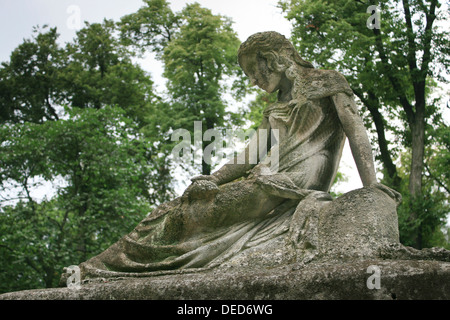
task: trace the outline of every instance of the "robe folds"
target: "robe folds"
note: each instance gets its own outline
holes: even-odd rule
[[[308,75],[295,77],[293,93],[293,99],[289,102],[278,102],[268,107],[263,113],[271,128],[279,130],[279,140],[273,148],[278,148],[277,174],[260,177],[256,177],[250,173],[248,177],[219,186],[210,186],[205,181],[205,188],[218,189],[205,199],[193,199],[188,196],[189,187],[184,195],[172,201],[162,204],[138,224],[135,229],[103,252],[80,265],[83,279],[97,278],[124,277],[131,276],[135,277],[206,270],[222,265],[242,252],[280,239],[290,233],[295,234],[299,224],[294,222],[297,212],[301,211],[303,201],[300,197],[288,196],[280,201],[267,213],[246,215],[246,212],[257,212],[267,193],[267,198],[274,197],[270,194],[297,194],[302,190],[308,189],[329,192],[337,171],[345,139],[345,135],[333,102],[331,95],[341,92],[349,93],[348,83],[340,78],[336,80],[336,72],[311,69]],[[193,231],[187,236],[180,231],[187,222],[187,218]],[[263,191],[260,199],[252,193],[256,185]],[[323,88],[328,86],[329,95],[322,93]],[[320,86],[310,85],[321,81]]]

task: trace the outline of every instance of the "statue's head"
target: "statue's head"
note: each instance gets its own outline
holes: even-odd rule
[[[247,75],[251,80],[253,85],[257,85],[268,92],[274,92],[281,78],[288,68],[294,65],[305,68],[313,68],[312,64],[302,59],[290,41],[277,32],[269,31],[254,34],[241,44],[238,53],[239,64]]]

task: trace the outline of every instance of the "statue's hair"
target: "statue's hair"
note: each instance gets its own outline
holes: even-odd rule
[[[285,57],[289,60],[303,67],[310,68],[314,68],[312,64],[302,59],[301,57],[290,41],[285,36],[273,31],[269,31],[267,32],[263,32],[257,33],[251,36],[244,42],[241,45],[238,52],[238,59],[241,66],[241,57],[250,54],[255,54],[258,56],[265,56],[269,53],[278,57]],[[281,56],[280,53],[284,53]]]

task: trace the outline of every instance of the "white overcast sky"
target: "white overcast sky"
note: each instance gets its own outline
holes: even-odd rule
[[[74,38],[76,30],[73,26],[74,7],[79,10],[81,21],[87,21],[91,23],[100,22],[105,18],[117,21],[124,15],[135,12],[144,4],[141,0],[0,0],[0,62],[8,61],[11,52],[26,38],[31,38],[33,26],[46,24],[52,27],[57,26],[61,43],[69,42]],[[277,6],[278,0],[199,0],[195,1],[177,0],[170,1],[172,10],[178,12],[188,3],[198,2],[204,7],[211,9],[213,13],[228,16],[234,21],[234,28],[240,40],[244,41],[252,34],[263,31],[276,31],[289,37],[291,29],[290,22],[285,19],[281,10]],[[340,171],[344,172],[350,180],[340,187],[338,191],[345,192],[362,186],[347,144],[345,149]],[[154,81],[160,84],[162,70],[161,66],[149,57],[142,62],[143,68],[150,72]]]
[[[32,26],[47,24],[51,26],[57,26],[63,42],[70,41],[75,35],[75,30],[69,26],[73,12],[69,10],[73,5],[78,7],[82,21],[95,22],[100,22],[105,18],[117,21],[124,15],[135,12],[144,4],[141,0],[0,0],[0,41],[1,45],[0,52],[0,61],[7,60],[11,51],[26,38],[31,37]],[[278,0],[199,0],[195,1],[173,0],[170,3],[173,11],[179,11],[188,3],[198,2],[204,7],[211,9],[214,14],[221,14],[232,18],[234,22],[234,27],[240,39],[244,40],[252,34],[261,31],[277,31],[288,37],[290,33],[290,24],[283,16],[277,5]]]

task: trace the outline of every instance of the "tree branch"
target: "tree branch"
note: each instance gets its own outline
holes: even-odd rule
[[[42,270],[38,270],[40,269],[35,265],[31,259],[32,258],[26,257],[24,259],[27,264],[39,274],[41,274]]]
[[[5,248],[12,252],[15,252],[13,249],[8,246],[4,244],[0,244],[0,248]]]
[[[434,180],[443,188],[450,194],[450,189],[443,184],[435,175],[433,175],[428,165],[425,163],[424,165],[431,178]]]
[[[413,74],[417,71],[416,50],[415,39],[410,10],[409,1],[407,0],[402,0],[404,9],[406,26],[407,26],[407,35],[406,33],[408,44],[408,51],[407,58],[412,79],[414,83],[417,78]]]
[[[400,104],[403,108],[407,116],[408,120],[410,124],[414,123],[415,116],[412,105],[409,102],[398,80],[392,75],[391,68],[388,58],[384,49],[381,37],[381,33],[379,29],[374,28],[373,30],[375,37],[375,41],[376,47],[380,57],[382,64],[384,73],[390,82],[397,94]]]
[[[431,61],[431,51],[432,29],[433,25],[436,18],[435,12],[437,4],[437,0],[432,0],[431,3],[429,12],[426,13],[426,18],[427,22],[424,33],[424,50],[421,69],[421,81],[425,82],[429,69],[429,64]]]

